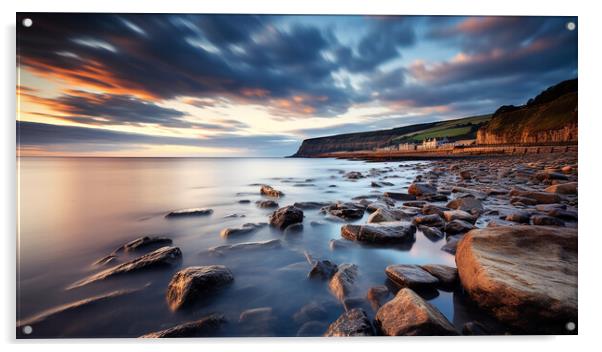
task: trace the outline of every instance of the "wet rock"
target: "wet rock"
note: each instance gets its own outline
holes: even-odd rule
[[[344,173],[344,177],[351,180],[355,180],[359,179],[364,178],[363,174],[360,172],[355,171],[351,171],[345,174]]]
[[[472,197],[477,199],[482,200],[486,199],[488,194],[480,191],[469,188],[457,186],[456,186],[452,188],[451,192],[454,193],[458,193],[461,195],[463,194],[464,196],[457,196],[456,198]],[[504,194],[508,192],[506,190],[506,192]]]
[[[511,204],[516,205],[534,205],[538,204],[538,201],[534,199],[525,197],[512,197],[510,201]]]
[[[461,179],[465,180],[469,180],[472,179],[472,174],[470,170],[462,170],[464,171],[460,171],[459,175]]]
[[[426,215],[431,215],[435,214],[440,216],[443,217],[444,215],[444,211],[450,210],[447,208],[438,206],[431,204],[427,204],[422,207],[421,212]]]
[[[385,335],[392,336],[422,336],[457,335],[458,333],[450,322],[434,307],[425,301],[413,291],[407,288],[403,288],[397,294],[394,299],[388,302],[379,309],[375,318],[375,324],[380,331]]]
[[[144,250],[150,247],[157,247],[157,246],[161,247],[172,244],[172,239],[165,237],[153,237],[145,236],[136,239],[125,244],[117,249],[116,252],[123,250],[127,252],[138,251]]]
[[[528,212],[524,211],[520,211],[507,215],[505,218],[506,221],[510,221],[518,223],[529,224],[530,222],[531,214]]]
[[[108,265],[116,260],[117,256],[116,254],[110,254],[97,260],[93,263],[93,265],[100,266]]]
[[[407,201],[409,202],[404,202],[403,205],[407,207],[422,208],[428,203],[424,201]]]
[[[449,266],[440,264],[429,264],[427,265],[421,265],[421,268],[429,273],[435,277],[439,280],[440,285],[447,287],[451,287],[455,285],[458,281],[458,277],[457,268]]]
[[[338,202],[332,205],[322,208],[322,213],[327,213],[338,218],[346,220],[352,220],[361,218],[364,214],[366,207],[362,205],[355,203],[346,203]]]
[[[175,218],[179,217],[198,216],[204,216],[209,215],[213,213],[213,209],[197,208],[192,208],[188,209],[176,210],[171,212],[166,215],[166,218]]]
[[[303,322],[318,320],[318,321],[326,319],[328,316],[328,312],[326,308],[325,309],[326,302],[315,302],[315,301],[307,304],[300,308],[293,316],[293,320],[298,323],[305,323]],[[319,333],[322,334],[323,330]]]
[[[448,198],[446,195],[442,194],[426,194],[428,195],[420,196],[419,199],[422,200],[430,202],[443,202],[448,200]]]
[[[566,210],[567,208],[567,206],[563,204],[556,204],[552,203],[554,204],[539,204],[535,206],[535,209],[542,212],[549,212],[552,210],[557,209]]]
[[[177,310],[190,305],[195,302],[202,299],[208,294],[232,282],[234,278],[230,270],[226,267],[222,265],[212,265],[210,266],[197,266],[189,267],[178,272],[173,276],[168,286],[166,297],[169,305],[172,310]]]
[[[445,233],[453,235],[465,233],[477,227],[474,226],[474,225],[468,222],[461,220],[454,220],[450,222],[445,226]]]
[[[481,200],[473,197],[466,197],[462,198],[457,198],[449,202],[446,206],[449,208],[454,209],[461,210],[472,213],[481,213],[484,209]]]
[[[319,209],[330,204],[330,202],[296,202],[292,205],[295,207],[303,210],[310,209]]]
[[[311,279],[318,278],[323,280],[327,280],[331,279],[333,275],[337,272],[338,268],[336,264],[328,260],[316,260],[312,262],[312,267],[307,276]]]
[[[194,337],[213,337],[226,322],[225,316],[218,314],[214,314],[195,321],[186,323],[167,329],[156,332],[154,332],[141,336],[141,338],[171,338]]]
[[[229,214],[223,217],[226,219],[237,218],[243,218],[247,216],[245,214],[233,213],[231,214]]]
[[[534,175],[534,178],[540,181],[561,180],[568,180],[568,178],[565,174],[556,172],[546,171],[541,171],[543,172],[539,172]]]
[[[475,303],[501,321],[527,333],[542,333],[559,334],[566,333],[565,324],[570,321],[577,322],[577,230],[568,228],[537,226],[513,226],[482,229],[469,232],[460,243],[457,250],[456,259],[458,271],[462,285]]]
[[[304,215],[302,210],[293,206],[288,206],[281,208],[272,213],[269,220],[270,225],[279,229],[283,230],[290,225],[303,222]]]
[[[329,249],[332,251],[337,250],[346,249],[350,248],[352,244],[348,241],[333,239],[332,238],[329,242]]]
[[[471,214],[465,211],[461,210],[450,210],[448,211],[444,211],[443,213],[443,217],[444,217],[446,221],[450,222],[454,220],[462,220],[473,224],[477,221],[477,216]]]
[[[280,205],[276,202],[272,200],[258,200],[257,202],[256,200],[256,205],[260,208],[275,208],[279,206]]]
[[[385,209],[385,210],[389,209],[390,205],[383,201],[377,201],[371,203],[366,206],[366,211],[370,213],[372,213],[380,209]]]
[[[389,182],[382,181],[380,182],[373,181],[372,183],[371,181],[371,187],[376,188],[380,188],[388,186],[393,186],[393,183]]]
[[[570,221],[577,221],[578,219],[578,213],[575,211],[571,211],[560,209],[553,209],[549,211],[548,210],[547,215],[555,217],[563,220]]]
[[[390,294],[389,289],[384,285],[380,285],[369,288],[366,298],[370,303],[373,309],[376,311],[386,302]]]
[[[338,271],[334,274],[329,283],[329,288],[332,294],[342,303],[345,301],[354,290],[354,286],[358,275],[358,267],[354,264],[342,264],[338,266]]]
[[[467,335],[475,336],[486,335],[491,335],[491,333],[484,325],[477,321],[471,321],[466,323],[465,323],[462,329],[462,334]]]
[[[443,218],[437,214],[433,214],[429,215],[419,216],[414,217],[413,222],[417,225],[423,225],[431,227],[442,228],[445,226],[445,222]]]
[[[432,241],[436,241],[442,239],[444,236],[444,234],[439,228],[426,226],[424,225],[419,225],[418,228],[424,235]]]
[[[384,191],[383,196],[393,199],[393,200],[408,201],[416,200],[416,196],[414,195],[404,193],[394,192],[385,192]]]
[[[439,283],[439,279],[432,275],[427,271],[417,265],[403,264],[391,265],[386,267],[385,272],[389,279],[398,286],[403,288],[406,287],[417,290],[422,289],[431,289],[436,287]]]
[[[260,194],[267,196],[272,197],[278,198],[284,196],[284,193],[280,191],[275,189],[272,187],[268,185],[262,185],[260,189]]]
[[[220,255],[224,255],[231,252],[247,251],[260,250],[281,248],[281,240],[277,239],[258,242],[251,242],[241,243],[230,245],[225,245],[208,248],[209,253]]]
[[[565,226],[565,223],[561,220],[555,217],[548,216],[542,215],[534,215],[530,218],[534,225],[547,226]]]
[[[273,309],[270,307],[260,307],[246,310],[241,313],[239,319],[239,323],[243,335],[248,336],[262,336],[266,337],[270,336],[274,336],[274,328],[276,320],[273,314]]]
[[[415,235],[416,227],[408,222],[385,222],[385,223],[361,225],[345,225],[341,227],[341,236],[349,240],[370,243],[410,243],[415,241]]]
[[[166,246],[127,262],[105,270],[79,281],[66,288],[71,289],[83,286],[98,281],[103,280],[108,278],[125,274],[137,272],[150,269],[169,268],[174,266],[180,263],[182,255],[180,248]]]
[[[327,324],[319,321],[310,321],[303,324],[298,330],[296,334],[297,337],[307,337],[322,336],[323,332],[327,329]]]
[[[453,254],[455,255],[456,253],[457,246],[460,239],[455,236],[451,236],[447,238],[446,244],[441,247],[441,251],[442,250],[448,253]]]
[[[324,335],[328,337],[339,336],[373,336],[374,334],[372,326],[366,314],[362,309],[356,308],[344,313],[334,322],[330,325]]]
[[[547,204],[558,203],[561,201],[561,197],[555,193],[542,192],[532,191],[522,191],[517,189],[513,189],[510,193],[511,196],[515,196],[529,198],[535,200],[539,204]]]
[[[243,200],[239,200],[238,203],[241,204],[249,204],[251,201],[247,199],[241,199]]]
[[[436,187],[430,184],[424,183],[413,183],[409,186],[408,190],[408,194],[416,196],[422,196],[430,194],[434,194],[438,192],[437,191]]]
[[[395,209],[387,209],[381,208],[374,212],[368,217],[367,222],[370,223],[395,222],[394,221],[408,220],[412,219],[410,215],[401,210]]]
[[[578,189],[578,185],[577,182],[568,182],[570,183],[557,184],[547,187],[544,191],[549,193],[564,194],[577,194]]]
[[[220,236],[226,238],[234,236],[248,234],[253,232],[267,225],[267,223],[246,223],[241,226],[234,228],[228,228],[224,229],[220,232]]]

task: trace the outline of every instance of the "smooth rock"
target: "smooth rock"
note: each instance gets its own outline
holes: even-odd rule
[[[565,226],[565,223],[561,220],[555,217],[548,216],[544,215],[534,215],[530,218],[534,225],[545,226]]]
[[[437,214],[430,214],[432,215],[428,215],[418,216],[414,217],[413,222],[417,225],[424,225],[432,227],[440,228],[440,229],[444,227],[445,226],[445,222],[443,218]]]
[[[341,219],[348,220],[358,219],[363,217],[366,207],[356,203],[346,203],[339,202],[323,208],[320,210],[324,213],[332,214],[331,215]]]
[[[349,240],[370,243],[411,243],[415,241],[415,237],[416,227],[408,222],[384,222],[384,223],[360,225],[345,225],[341,227],[341,236]]]
[[[284,193],[280,191],[275,189],[272,187],[268,185],[262,185],[260,189],[260,194],[267,196],[272,197],[278,198],[284,196]]]
[[[416,196],[411,194],[396,192],[384,192],[383,196],[396,200],[405,201],[409,201],[416,200]]]
[[[156,332],[154,332],[141,336],[141,338],[171,338],[194,337],[213,337],[226,322],[226,320],[223,315],[214,314],[195,321],[190,322]]]
[[[176,210],[171,212],[166,215],[167,218],[185,217],[192,216],[202,216],[209,215],[213,213],[213,209],[195,208],[192,208],[188,209]]]
[[[535,200],[539,204],[547,204],[558,203],[561,201],[561,197],[555,193],[544,192],[530,191],[522,191],[517,189],[513,189],[510,193],[511,196],[515,196],[529,198]]]
[[[279,204],[273,200],[259,200],[254,203],[260,208],[275,208],[279,206]]]
[[[173,244],[172,243],[172,239],[165,237],[154,237],[144,236],[129,242],[118,248],[116,251],[117,252],[121,250],[128,252],[145,250],[150,247],[154,247],[159,246],[161,247]]]
[[[476,228],[474,225],[468,222],[461,220],[454,220],[450,222],[445,226],[445,230],[446,234],[455,235],[464,233]]]
[[[472,214],[462,210],[449,210],[443,212],[443,217],[444,217],[446,221],[450,222],[454,220],[462,220],[473,224],[477,221],[477,216],[472,215]]]
[[[426,226],[424,225],[419,225],[418,228],[424,235],[432,241],[436,241],[442,239],[444,236],[444,234],[439,228]]]
[[[361,309],[355,308],[344,313],[334,322],[329,326],[327,331],[323,335],[329,337],[340,336],[338,337],[347,336],[373,336],[374,334],[372,326],[365,312]]]
[[[208,249],[208,252],[213,254],[222,255],[226,254],[230,252],[247,251],[273,249],[281,248],[281,239],[273,239],[275,240],[270,240],[258,242],[249,242],[241,243],[230,245],[224,245],[212,247]]]
[[[310,209],[319,209],[330,204],[330,202],[294,202],[293,206],[303,210]]]
[[[567,183],[557,184],[547,187],[544,191],[546,192],[560,194],[577,194],[578,190],[578,186],[577,182],[571,182]]]
[[[426,265],[421,265],[420,267],[438,279],[439,279],[440,284],[447,287],[451,287],[455,285],[458,281],[458,277],[457,268],[446,265],[438,264],[428,264]]]
[[[293,206],[287,206],[277,210],[273,212],[269,219],[270,225],[279,229],[283,230],[290,225],[303,222],[304,215],[302,210]]]
[[[531,214],[528,212],[524,211],[520,211],[518,212],[512,213],[506,216],[505,219],[506,221],[510,221],[518,223],[527,224],[531,223],[530,222]]]
[[[435,186],[425,183],[413,183],[409,186],[408,190],[408,194],[416,196],[420,196],[437,193],[437,190]]]
[[[399,287],[403,288],[405,287],[417,290],[435,288],[439,283],[439,279],[429,273],[418,265],[404,264],[400,264],[398,265],[390,265],[386,267],[385,272],[388,278]]]
[[[484,209],[481,200],[473,197],[467,197],[463,198],[457,198],[449,202],[446,207],[453,209],[461,210],[472,213],[478,212],[482,212]]]
[[[391,222],[405,220],[410,220],[412,216],[399,209],[390,209],[380,208],[371,214],[367,219],[367,223],[374,223]]]
[[[242,226],[234,228],[228,228],[224,229],[220,232],[220,236],[223,237],[227,238],[233,236],[247,234],[251,233],[267,225],[266,223],[246,223],[242,225]]]
[[[189,267],[178,272],[173,276],[168,286],[166,297],[169,305],[172,310],[177,310],[203,299],[205,295],[218,289],[232,282],[234,278],[230,270],[226,267],[222,265],[213,265],[209,266],[197,266]]]
[[[342,264],[338,266],[338,270],[333,276],[330,280],[329,284],[329,288],[332,294],[342,303],[347,299],[352,292],[353,292],[355,283],[358,275],[358,267],[354,264]]]

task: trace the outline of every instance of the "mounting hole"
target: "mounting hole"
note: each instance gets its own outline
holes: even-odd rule
[[[22,25],[25,27],[30,27],[34,24],[33,23],[32,19],[28,18],[24,18],[22,21]]]
[[[576,28],[576,24],[573,22],[571,21],[566,24],[566,28],[570,31],[574,31]]]
[[[569,331],[574,331],[576,328],[576,324],[573,322],[568,322],[566,325],[566,329]]]
[[[29,325],[27,325],[22,328],[22,332],[27,335],[31,334],[33,332],[33,328]]]

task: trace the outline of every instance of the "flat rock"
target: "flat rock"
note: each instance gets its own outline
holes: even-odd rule
[[[395,298],[383,305],[378,311],[375,318],[375,324],[382,334],[390,336],[427,336],[458,335],[452,324],[434,307],[425,301],[411,289],[403,288],[397,294]]]
[[[385,272],[389,279],[398,286],[403,288],[406,287],[414,289],[424,289],[435,288],[439,283],[439,279],[422,268],[419,265],[403,264],[397,265],[390,265],[386,267]]]
[[[383,196],[393,199],[393,200],[408,201],[416,200],[416,196],[411,194],[396,192],[385,192],[384,191]]]
[[[447,208],[438,206],[431,204],[427,204],[422,207],[421,212],[422,214],[427,215],[431,215],[435,214],[440,216],[443,217],[444,215],[444,211],[450,210]]]
[[[456,260],[458,271],[462,285],[473,301],[501,321],[526,333],[566,333],[565,324],[570,321],[577,322],[577,229],[537,226],[512,226],[481,229],[469,232],[459,244],[457,249]]]
[[[105,270],[81,280],[67,287],[67,289],[71,289],[83,286],[98,281],[103,280],[108,278],[125,274],[137,272],[150,269],[170,268],[180,263],[182,256],[181,250],[177,247],[166,246],[127,262]]]
[[[331,203],[329,202],[317,202],[313,201],[315,202],[296,202],[292,205],[295,207],[303,210],[310,209],[319,209],[323,207],[327,206]]]
[[[439,228],[422,225],[419,225],[418,228],[424,235],[432,241],[436,241],[442,239],[444,236],[444,234]]]
[[[197,266],[191,267],[178,271],[172,278],[168,286],[166,297],[169,305],[172,310],[177,310],[181,308],[203,299],[206,294],[214,291],[232,282],[234,278],[230,270],[226,267],[222,265],[212,265],[210,266]]]
[[[254,203],[260,208],[275,208],[279,206],[279,205],[276,201],[272,200],[259,200]]]
[[[116,252],[123,250],[127,252],[138,251],[144,250],[150,247],[154,247],[159,246],[161,247],[172,244],[172,239],[165,237],[155,237],[143,236],[127,243],[117,249]]]
[[[355,203],[347,203],[337,202],[321,209],[322,213],[327,213],[338,218],[346,220],[350,220],[359,219],[363,217],[366,207],[362,205]]]
[[[446,265],[438,264],[428,264],[426,265],[421,265],[420,267],[438,279],[441,285],[448,287],[454,286],[458,281],[458,277],[457,268]]]
[[[330,325],[324,335],[324,336],[331,337],[337,336],[341,337],[348,336],[373,336],[374,332],[371,324],[365,312],[359,308],[355,308],[344,313],[334,322]]]
[[[530,222],[531,215],[529,212],[525,211],[518,211],[520,212],[515,212],[508,215],[505,218],[506,221],[510,221],[518,223],[527,224],[531,223]]]
[[[473,215],[472,214],[462,210],[449,210],[443,212],[443,217],[444,217],[446,221],[450,222],[454,220],[461,220],[469,222],[473,224],[477,221],[477,216]]]
[[[565,222],[555,217],[543,215],[533,215],[531,218],[533,225],[546,226],[565,226]]]
[[[274,239],[272,240],[263,241],[257,242],[249,242],[241,243],[230,245],[225,245],[213,247],[209,248],[207,252],[220,255],[226,254],[230,252],[249,251],[257,250],[276,249],[282,247],[280,239]]]
[[[194,337],[213,337],[226,322],[225,316],[218,314],[214,314],[195,321],[190,322],[160,331],[154,332],[141,336],[141,338],[171,338]]]
[[[564,194],[577,194],[578,190],[578,186],[577,182],[569,182],[567,183],[557,184],[547,187],[544,191],[549,193]]]
[[[437,188],[434,186],[430,184],[424,183],[419,183],[415,182],[410,185],[408,189],[408,194],[416,196],[422,196],[430,194],[434,194],[437,193]]]
[[[239,227],[231,228],[225,228],[220,232],[220,236],[226,238],[234,236],[248,234],[253,232],[267,225],[267,223],[245,223]]]
[[[176,210],[171,212],[166,215],[167,218],[187,217],[190,216],[204,216],[209,215],[213,213],[213,209],[197,208],[192,208],[188,209]]]
[[[260,189],[260,194],[267,196],[272,197],[278,198],[284,196],[284,193],[280,191],[275,189],[272,187],[268,185],[262,185]]]
[[[389,209],[381,208],[370,214],[367,220],[368,223],[372,223],[391,222],[403,220],[410,220],[412,216],[399,209]]]
[[[472,213],[478,212],[482,212],[484,209],[481,200],[473,197],[464,197],[462,198],[457,198],[449,202],[446,206],[449,208],[454,209],[461,210]]]
[[[474,226],[474,225],[466,221],[460,220],[454,220],[446,224],[445,228],[445,232],[448,234],[452,235],[461,234],[469,231],[477,227]]]
[[[546,204],[559,203],[562,199],[558,194],[554,193],[545,192],[529,191],[522,191],[517,189],[513,189],[510,193],[511,196],[518,197],[522,197],[532,199],[538,204]]]
[[[341,227],[341,236],[346,239],[356,241],[370,243],[410,243],[415,241],[415,235],[416,227],[412,224],[408,222],[384,222],[384,223],[360,225],[345,225]]]
[[[270,225],[277,228],[281,230],[285,229],[290,225],[303,222],[304,215],[302,210],[293,206],[287,206],[277,210],[273,212],[269,219]]]

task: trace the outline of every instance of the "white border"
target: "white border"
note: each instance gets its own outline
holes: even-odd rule
[[[2,5],[2,59],[3,80],[1,97],[3,114],[2,123],[2,188],[0,192],[3,198],[0,220],[2,226],[4,283],[2,290],[0,328],[3,343],[11,350],[81,351],[83,343],[91,345],[85,347],[89,352],[140,347],[152,351],[177,348],[178,352],[205,349],[212,351],[231,351],[243,349],[247,351],[310,351],[326,349],[330,351],[364,351],[368,349],[403,349],[409,351],[450,351],[471,349],[485,351],[507,351],[514,348],[553,351],[584,350],[596,345],[600,322],[600,291],[595,289],[600,280],[602,230],[599,221],[602,197],[599,182],[602,147],[600,143],[602,110],[600,106],[602,91],[599,87],[602,83],[599,66],[602,62],[600,53],[601,13],[593,1],[543,1],[505,0],[501,1],[445,0],[396,1],[392,0],[348,1],[306,0],[300,1],[236,0],[203,1],[181,0],[147,1],[137,0],[99,0],[95,2],[66,0],[3,0]],[[25,12],[173,12],[210,13],[275,13],[308,14],[327,13],[342,14],[519,15],[564,15],[579,16],[580,150],[580,179],[579,314],[579,337],[573,337],[392,338],[362,339],[273,338],[269,339],[219,339],[164,341],[114,340],[69,340],[26,342],[14,340],[15,308],[15,187],[15,125],[13,119],[15,112],[15,15],[16,11]]]

